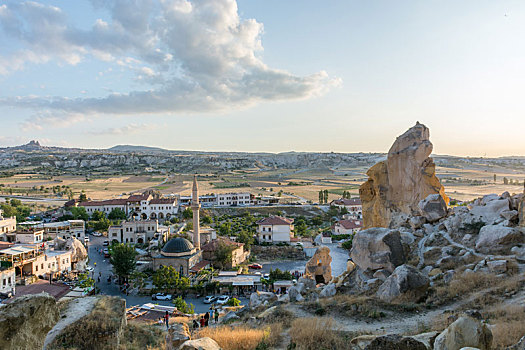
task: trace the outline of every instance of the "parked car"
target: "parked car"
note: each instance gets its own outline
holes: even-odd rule
[[[223,296],[218,297],[217,302],[219,304],[225,304],[229,301],[230,297],[225,295],[221,295]]]
[[[161,293],[157,293],[152,295],[152,300],[172,300],[172,296],[171,294]]]
[[[269,273],[265,273],[263,276],[264,279],[269,279],[270,278],[270,274]]]
[[[109,240],[105,240],[103,243],[103,246],[109,246]]]
[[[84,240],[86,244],[90,241],[88,236],[86,236],[85,235]]]
[[[96,231],[91,234],[96,237],[101,237],[102,235],[102,233],[97,231]]]
[[[103,253],[105,258],[109,258],[110,256],[109,250],[106,248],[103,250]]]
[[[217,301],[218,297],[214,296],[206,296],[203,301],[204,304],[210,304],[216,301]]]
[[[262,265],[257,263],[254,263],[248,266],[248,267],[252,269],[262,269],[263,267]]]
[[[86,269],[87,272],[93,272],[94,270],[95,269],[91,266],[87,266]]]

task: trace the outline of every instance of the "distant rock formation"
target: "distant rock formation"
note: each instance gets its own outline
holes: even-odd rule
[[[397,138],[388,153],[387,160],[377,163],[368,170],[368,181],[362,184],[359,191],[363,206],[363,228],[380,227],[389,227],[396,214],[404,214],[408,216],[419,213],[418,203],[431,194],[439,194],[448,205],[449,198],[445,195],[444,189],[435,174],[435,165],[430,155],[433,147],[429,139],[429,129],[418,121],[416,125]]]
[[[305,276],[311,278],[317,282],[315,283],[328,283],[332,279],[331,270],[331,265],[332,259],[330,255],[330,250],[327,246],[323,246],[318,248],[313,256],[307,263],[305,269]]]

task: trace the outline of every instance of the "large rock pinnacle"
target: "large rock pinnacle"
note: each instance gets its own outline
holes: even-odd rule
[[[433,146],[429,139],[429,129],[418,122],[414,126],[398,137],[388,152],[387,160],[377,163],[367,171],[368,181],[360,186],[360,195],[363,205],[363,220],[364,228],[377,227],[389,227],[393,216],[397,213],[412,215],[419,212],[418,203],[429,195],[439,193],[448,204],[448,197],[444,194],[444,189],[435,174],[435,164],[430,156]]]

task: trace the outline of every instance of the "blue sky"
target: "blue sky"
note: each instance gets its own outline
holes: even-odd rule
[[[525,79],[525,4],[520,1],[420,1],[198,0],[130,1],[120,0],[64,1],[0,1],[0,145],[14,145],[37,139],[48,145],[84,147],[110,147],[116,144],[138,144],[177,149],[281,152],[285,151],[386,152],[397,135],[419,121],[429,126],[435,153],[478,156],[525,155],[524,89]]]

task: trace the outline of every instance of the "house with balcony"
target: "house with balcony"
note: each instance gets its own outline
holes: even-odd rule
[[[14,241],[9,242],[14,242],[22,244],[39,244],[43,243],[44,239],[44,228],[39,228],[34,227],[30,228],[21,228],[17,229],[14,233]]]
[[[295,220],[279,216],[270,216],[256,222],[258,226],[257,231],[257,235],[259,243],[279,243],[284,242],[289,243],[294,236],[294,227],[293,222]]]
[[[73,237],[78,239],[83,240],[85,236],[85,222],[82,220],[66,220],[68,221],[55,222],[43,223],[45,222],[28,221],[19,223],[20,226],[28,228],[40,228],[44,230],[44,239],[50,238],[54,239],[57,237],[64,239],[67,239]]]
[[[156,240],[160,242],[166,242],[170,232],[169,227],[159,225],[158,220],[138,220],[134,221],[124,221],[119,225],[113,225],[108,228],[108,239],[111,241],[116,241],[120,243],[145,244],[152,240]]]

